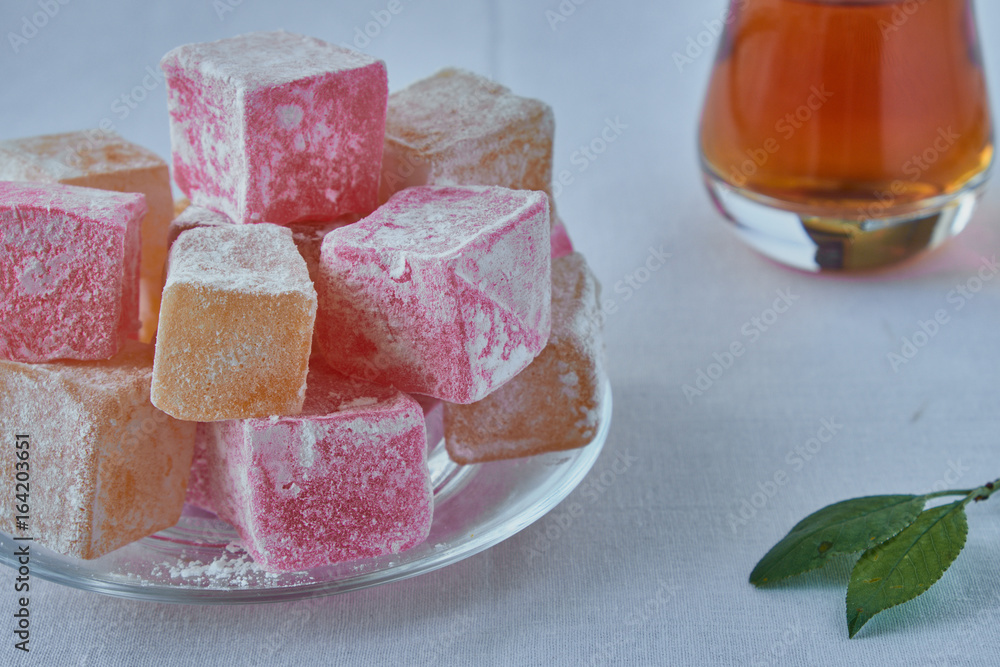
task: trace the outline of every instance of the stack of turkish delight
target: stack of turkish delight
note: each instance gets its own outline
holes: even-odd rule
[[[62,554],[91,559],[177,523],[185,501],[233,524],[251,556],[264,570],[285,571],[399,552],[421,543],[429,535],[433,510],[425,412],[442,403],[446,447],[453,461],[470,464],[582,447],[596,437],[604,378],[598,283],[571,243],[550,199],[554,121],[548,107],[471,73],[449,69],[389,96],[385,64],[361,53],[286,32],[268,32],[179,47],[165,56],[174,180],[191,205],[174,207],[167,165],[148,151],[107,132],[92,131],[0,142],[0,431],[27,435],[30,457],[3,450],[4,474],[31,468],[32,537]],[[0,528],[14,535],[26,529],[9,507],[0,518]]]

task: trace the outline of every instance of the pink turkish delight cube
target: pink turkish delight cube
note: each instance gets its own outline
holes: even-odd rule
[[[319,365],[310,370],[305,407],[300,415],[200,424],[188,501],[212,511],[236,527],[250,556],[264,569],[272,571],[295,571],[332,563],[401,552],[426,540],[432,521],[433,497],[426,457],[426,440],[423,411],[417,401],[393,389],[350,379]]]
[[[599,284],[580,253],[572,253],[553,261],[552,328],[549,344],[528,368],[482,401],[469,405],[444,404],[444,427],[447,449],[453,461],[466,464],[527,456],[582,447],[593,441],[600,426],[602,399],[606,380]]]
[[[551,324],[551,270],[548,205],[545,193],[492,187],[425,186],[403,190],[367,219],[329,233],[323,241],[318,288],[317,342],[326,361],[339,372],[456,403],[471,403],[484,397],[525,368],[547,343]]]
[[[59,359],[100,360],[114,357],[127,337],[136,337],[139,327],[140,224],[147,210],[144,196],[55,184],[20,182],[0,182],[0,358],[28,363]]]
[[[303,220],[330,220],[350,212],[369,214],[376,206],[383,147],[388,91],[385,64],[363,54],[307,37],[279,31],[253,33],[213,42],[181,46],[168,53],[160,64],[166,73],[175,181],[194,204],[220,211],[239,223],[266,222],[281,224]]]
[[[0,142],[0,180],[48,182],[114,191],[145,194],[148,211],[141,224],[140,305],[141,332],[139,339],[146,343],[152,340],[156,328],[166,255],[165,241],[168,224],[173,216],[173,204],[168,165],[156,154],[109,131],[92,129],[62,134],[31,137]]]
[[[507,88],[479,75],[459,69],[448,68],[391,95],[389,99],[379,201],[383,202],[401,189],[421,185],[480,185],[544,191],[550,196],[553,258],[572,252],[565,226],[555,213],[552,178],[552,155],[555,125],[551,107],[540,101],[515,95]]]

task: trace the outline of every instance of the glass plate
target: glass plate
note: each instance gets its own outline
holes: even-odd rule
[[[584,448],[526,458],[461,467],[450,461],[441,438],[429,453],[428,462],[434,486],[435,508],[429,540],[403,553],[321,567],[302,572],[277,574],[262,572],[241,548],[236,530],[213,515],[187,505],[177,525],[91,561],[69,558],[29,542],[31,575],[68,586],[114,596],[154,601],[191,604],[245,604],[288,601],[347,592],[409,578],[446,566],[490,548],[532,524],[558,505],[584,478],[597,459],[605,443],[611,422],[612,402],[610,385],[605,384],[600,427],[594,441]],[[19,544],[8,535],[0,532],[0,562],[17,569],[13,553]]]

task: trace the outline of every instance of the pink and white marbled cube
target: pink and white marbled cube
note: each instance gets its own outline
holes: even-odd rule
[[[318,285],[317,338],[321,354],[332,367],[346,374],[456,403],[470,403],[481,399],[524,369],[545,346],[551,327],[551,272],[548,197],[541,192],[474,186],[424,186],[400,191],[367,219],[328,233],[322,245]]]
[[[114,357],[127,337],[136,337],[138,330],[140,243],[140,224],[147,211],[145,196],[55,184],[20,182],[0,182],[0,358],[25,362],[40,362],[58,359],[101,360]]]
[[[320,365],[310,371],[305,405],[302,415],[199,424],[188,502],[213,511],[236,527],[248,552],[264,570],[291,571],[403,551],[426,540],[432,521],[433,497],[426,457],[427,448],[423,412],[418,402],[396,390],[347,378]]]
[[[487,398],[472,405],[445,404],[443,411],[446,446],[453,461],[465,464],[528,456],[586,446],[594,440],[600,427],[601,408],[606,377],[600,285],[581,254],[572,253],[553,261],[552,330],[548,346],[529,367]]]
[[[331,220],[349,212],[369,214],[376,206],[384,139],[388,89],[385,64],[363,54],[307,37],[279,31],[253,33],[209,43],[191,44],[174,49],[161,60],[167,83],[175,181],[194,204],[222,212],[238,223],[267,222],[280,224],[304,220]]]

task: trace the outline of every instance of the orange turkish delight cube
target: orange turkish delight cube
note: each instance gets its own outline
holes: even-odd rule
[[[30,495],[30,511],[23,531],[18,527],[12,492],[0,517],[0,529],[15,536],[30,535],[37,543],[68,556],[92,559],[175,524],[181,515],[191,466],[195,425],[171,418],[151,405],[149,395],[154,353],[152,346],[131,341],[113,359],[100,361],[67,361],[33,364],[0,360],[0,432],[27,436],[24,449],[4,448],[0,453],[0,470],[6,479],[14,480],[16,471],[28,471],[25,487]]]
[[[317,304],[316,293],[289,229],[269,224],[233,225],[188,230],[178,237],[171,249],[167,280],[163,295],[152,385],[152,401],[158,408],[180,419],[205,422],[299,413],[302,409]]]

